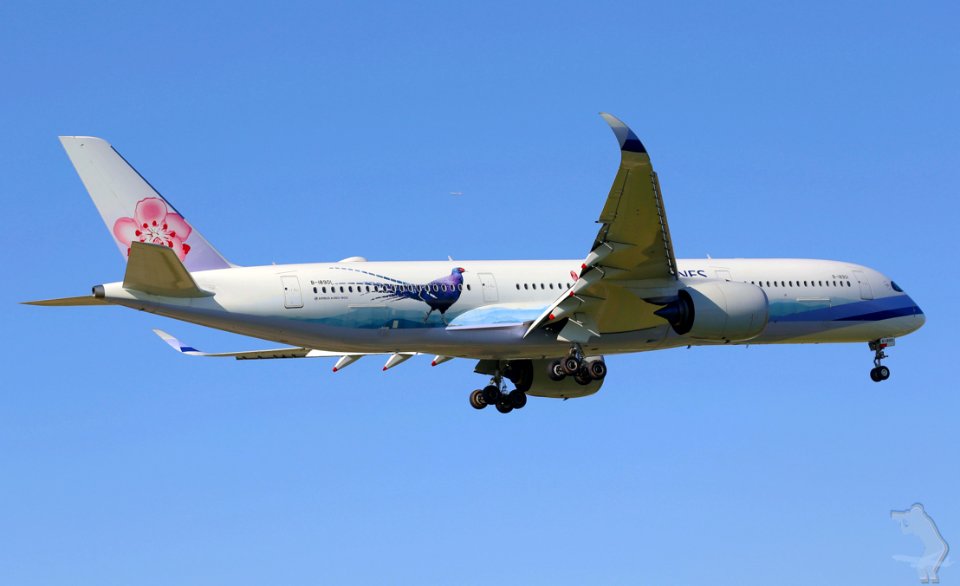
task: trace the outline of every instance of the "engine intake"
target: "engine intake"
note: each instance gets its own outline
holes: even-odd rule
[[[692,338],[721,341],[746,341],[758,336],[765,329],[769,316],[769,304],[765,292],[755,285],[726,281],[703,281],[679,290],[677,298],[653,313],[667,321],[678,335],[688,335]]]

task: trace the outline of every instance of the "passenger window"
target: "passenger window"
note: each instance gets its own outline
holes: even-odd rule
[[[529,286],[526,282],[523,286],[525,290],[528,290],[529,288]]]
[[[467,284],[467,290],[470,291],[472,289],[470,284]]]
[[[316,295],[318,291],[317,287],[313,287],[313,291]]]
[[[520,285],[518,282],[516,285],[516,289],[519,290],[520,290]]]
[[[545,289],[545,285],[542,283],[540,284],[541,290]]]
[[[554,289],[554,287],[553,283],[550,283],[549,285],[549,289],[552,290]]]

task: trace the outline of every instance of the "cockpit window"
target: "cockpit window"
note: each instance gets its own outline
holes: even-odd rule
[[[896,284],[897,283],[891,281],[891,286],[895,292],[903,292],[902,288]]]

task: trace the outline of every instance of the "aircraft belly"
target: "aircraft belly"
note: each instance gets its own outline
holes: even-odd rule
[[[545,331],[523,338],[526,326],[522,324],[472,329],[418,328],[388,328],[368,329],[332,326],[315,321],[222,312],[205,308],[166,305],[132,300],[117,303],[187,322],[280,343],[324,350],[351,352],[419,352],[464,357],[487,358],[540,358],[561,356],[568,350],[568,344],[557,341],[553,335]],[[666,327],[657,327],[639,331],[605,335],[585,345],[584,350],[591,353],[606,354],[646,351],[665,346]]]
[[[786,322],[770,323],[761,336],[746,343],[751,344],[800,343],[829,343],[866,342],[880,338],[902,336],[916,330],[923,322],[913,316],[902,316],[878,321],[848,321],[844,322],[832,321]]]

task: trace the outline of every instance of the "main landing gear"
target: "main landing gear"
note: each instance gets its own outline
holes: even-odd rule
[[[578,384],[587,385],[596,380],[601,380],[607,375],[607,368],[603,359],[597,359],[590,361],[586,360],[579,344],[574,344],[565,358],[555,360],[548,365],[548,375],[551,380],[559,381],[571,375]]]
[[[470,405],[476,409],[483,409],[488,405],[493,405],[501,413],[509,413],[515,409],[521,409],[527,404],[527,394],[518,388],[507,393],[502,374],[498,371],[491,380],[489,385],[481,389],[474,390],[470,395]]]
[[[874,367],[870,372],[870,378],[875,382],[881,382],[888,379],[890,375],[890,369],[881,364],[881,360],[888,357],[883,350],[889,346],[893,346],[895,342],[894,338],[883,338],[869,342],[869,349],[875,352],[874,361]]]

